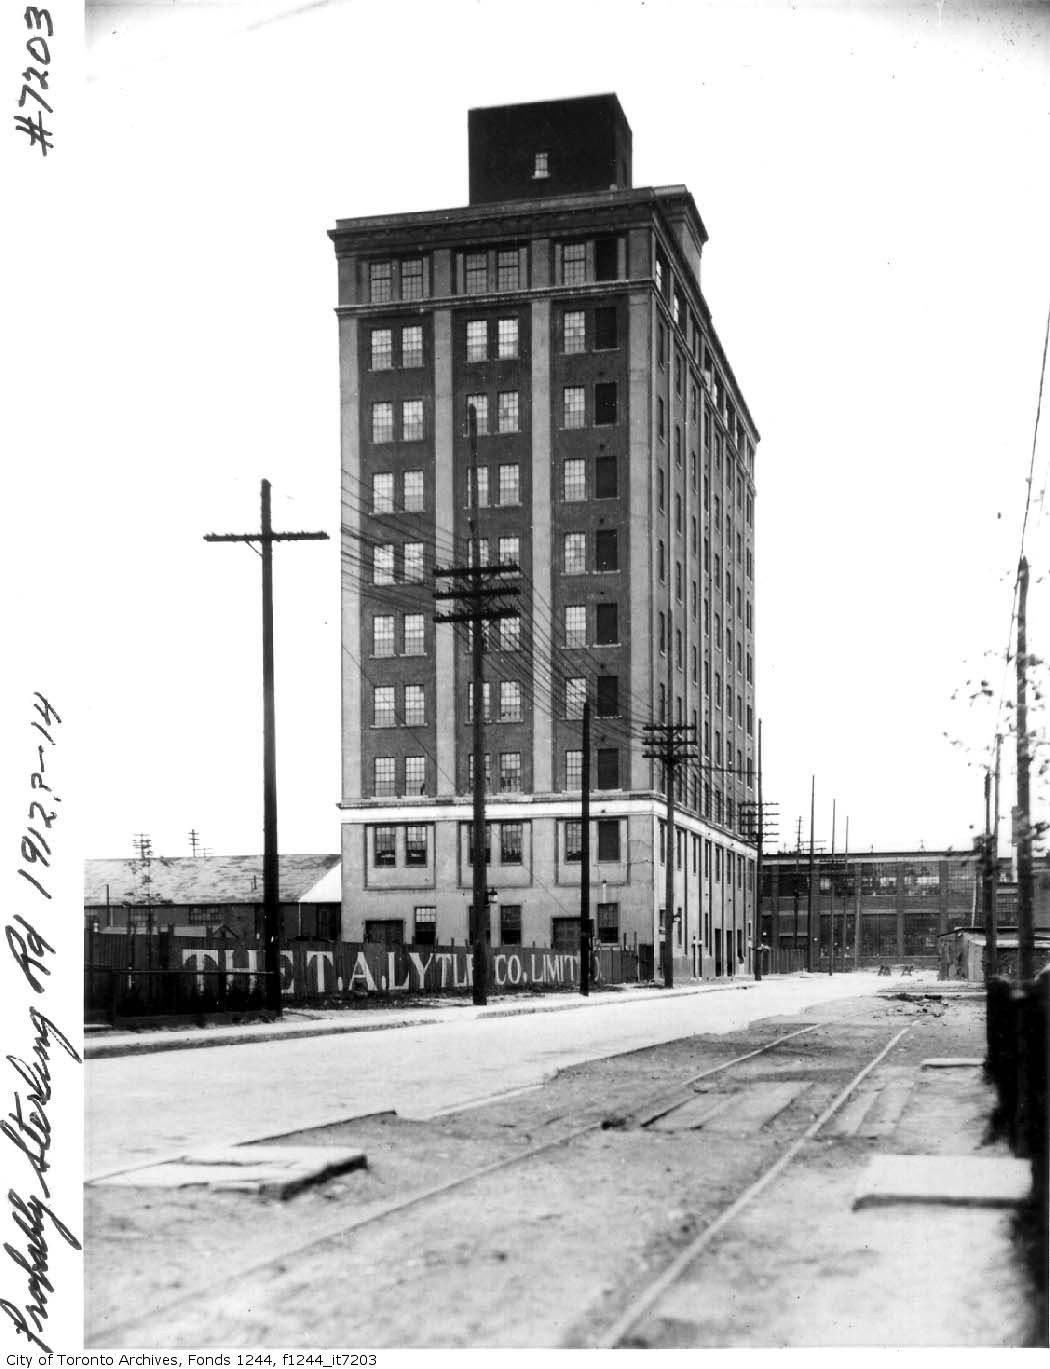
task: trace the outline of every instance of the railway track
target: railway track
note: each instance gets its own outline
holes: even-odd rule
[[[180,1289],[178,1295],[98,1330],[98,1344],[145,1344],[166,1324],[183,1323],[188,1309],[199,1309],[205,1319],[207,1306],[236,1306],[243,1296],[258,1303],[260,1291],[344,1247],[349,1238],[405,1215],[425,1213],[458,1192],[485,1191],[486,1182],[521,1170],[520,1180],[527,1183],[529,1169],[565,1150],[580,1146],[603,1133],[657,1128],[681,1109],[719,1104],[704,1087],[705,1083],[741,1070],[764,1055],[775,1061],[778,1050],[829,1025],[825,1023],[804,1026],[778,1035],[746,1051],[663,1083],[655,1090],[641,1090],[636,1082],[621,1102],[587,1109],[579,1121],[556,1135],[442,1181],[373,1204],[367,1211],[336,1216],[313,1225],[308,1238],[286,1244],[282,1249],[192,1289]],[[632,1336],[647,1317],[658,1314],[661,1301],[711,1244],[762,1191],[775,1181],[892,1050],[909,1028],[905,1027],[894,1034],[840,1089],[814,1120],[737,1192],[681,1247],[633,1288],[629,1299],[599,1332],[589,1331],[585,1343],[602,1349],[638,1343]],[[213,1342],[212,1329],[201,1332],[195,1343]]]

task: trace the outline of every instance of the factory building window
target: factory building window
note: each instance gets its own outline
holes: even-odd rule
[[[374,762],[374,792],[376,797],[387,797],[396,795],[396,761],[394,757],[375,757]],[[378,859],[378,842],[376,864],[394,864],[392,857],[389,861],[382,861]]]

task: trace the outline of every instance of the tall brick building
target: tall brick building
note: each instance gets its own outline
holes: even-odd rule
[[[478,522],[481,561],[517,563],[520,618],[486,629],[485,698],[492,944],[576,946],[580,874],[581,716],[584,696],[593,702],[591,885],[597,934],[604,942],[660,948],[665,888],[662,775],[644,752],[643,724],[667,718],[696,725],[699,758],[680,774],[673,945],[681,974],[750,973],[755,867],[745,812],[755,798],[754,463],[758,434],[699,289],[705,227],[686,187],[632,188],[631,130],[614,95],[470,111],[470,205],[462,208],[341,220],[330,233],[337,255],[342,417],[343,635],[343,936],[444,944],[466,940],[471,896],[471,658],[466,627],[434,623],[434,569],[467,563],[470,507],[468,408],[478,417]]]

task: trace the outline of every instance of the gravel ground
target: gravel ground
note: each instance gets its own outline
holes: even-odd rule
[[[986,1268],[999,1246],[975,1257],[991,1230],[1001,1246],[1010,1240],[1011,1215],[955,1211],[949,1225],[916,1210],[853,1214],[850,1199],[858,1170],[872,1151],[971,1153],[982,1148],[991,1101],[977,1071],[919,1072],[924,1057],[983,1055],[983,1001],[975,998],[879,998],[824,1005],[793,1019],[767,1020],[733,1036],[697,1036],[567,1070],[540,1088],[421,1123],[385,1113],[278,1139],[283,1143],[359,1146],[369,1165],[282,1201],[245,1194],[91,1186],[86,1194],[86,1345],[93,1347],[191,1347],[582,1346],[596,1344],[638,1291],[774,1161],[901,1026],[911,1030],[866,1084],[889,1119],[881,1134],[818,1135],[766,1193],[716,1240],[667,1301],[631,1333],[635,1344],[737,1346],[868,1344],[1039,1344],[1029,1319],[1038,1302],[1018,1268]],[[388,1205],[603,1120],[607,1126],[399,1212],[383,1214]],[[708,1116],[699,1128],[682,1125],[674,1113],[640,1126],[648,1102],[675,1089]],[[817,1029],[682,1091],[683,1081],[801,1026]],[[899,1286],[902,1250],[915,1281]],[[957,1302],[955,1321],[929,1309]]]

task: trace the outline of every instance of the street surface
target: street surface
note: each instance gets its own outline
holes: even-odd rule
[[[85,1346],[110,1348],[584,1347],[1045,1346],[1045,1276],[1020,1257],[1013,1210],[939,1203],[924,1189],[899,1205],[853,1206],[872,1159],[920,1157],[926,1174],[953,1174],[969,1162],[1017,1164],[987,1132],[994,1100],[979,1065],[985,1034],[983,997],[935,984],[888,984],[844,976],[724,992],[657,996],[569,1011],[479,1020],[470,1006],[444,1013],[441,1025],[91,1062],[88,1075],[117,1079],[128,1064],[144,1074],[192,1062],[199,1071],[191,1107],[162,1107],[155,1091],[136,1095],[135,1106],[169,1145],[177,1129],[167,1112],[222,1116],[222,1088],[239,1126],[278,1129],[299,1103],[301,1126],[279,1144],[362,1151],[368,1163],[285,1197],[209,1185],[154,1187],[138,1181],[88,1184],[85,1196]],[[488,1105],[446,1111],[451,1089],[475,1098],[481,1085],[496,1095]],[[238,1064],[258,1048],[270,1052],[253,1079]],[[581,1053],[596,1057],[523,1088]],[[378,1103],[397,1103],[401,1111],[351,1116]],[[325,1108],[352,1119],[309,1126]],[[395,1085],[379,1085],[384,1060],[399,1074]],[[625,1045],[655,1036],[661,1044],[624,1051]]]
[[[387,1110],[418,1120],[450,1108],[536,1085],[566,1067],[702,1033],[736,1032],[757,1019],[798,1013],[808,1006],[871,994],[879,983],[872,972],[743,982],[723,990],[662,997],[658,988],[641,1000],[617,1001],[613,994],[597,996],[572,1011],[480,1018],[471,1006],[446,1010],[440,1022],[424,1026],[86,1061],[85,1088],[85,1176],[89,1179],[113,1170],[179,1154],[193,1146],[234,1144]]]

